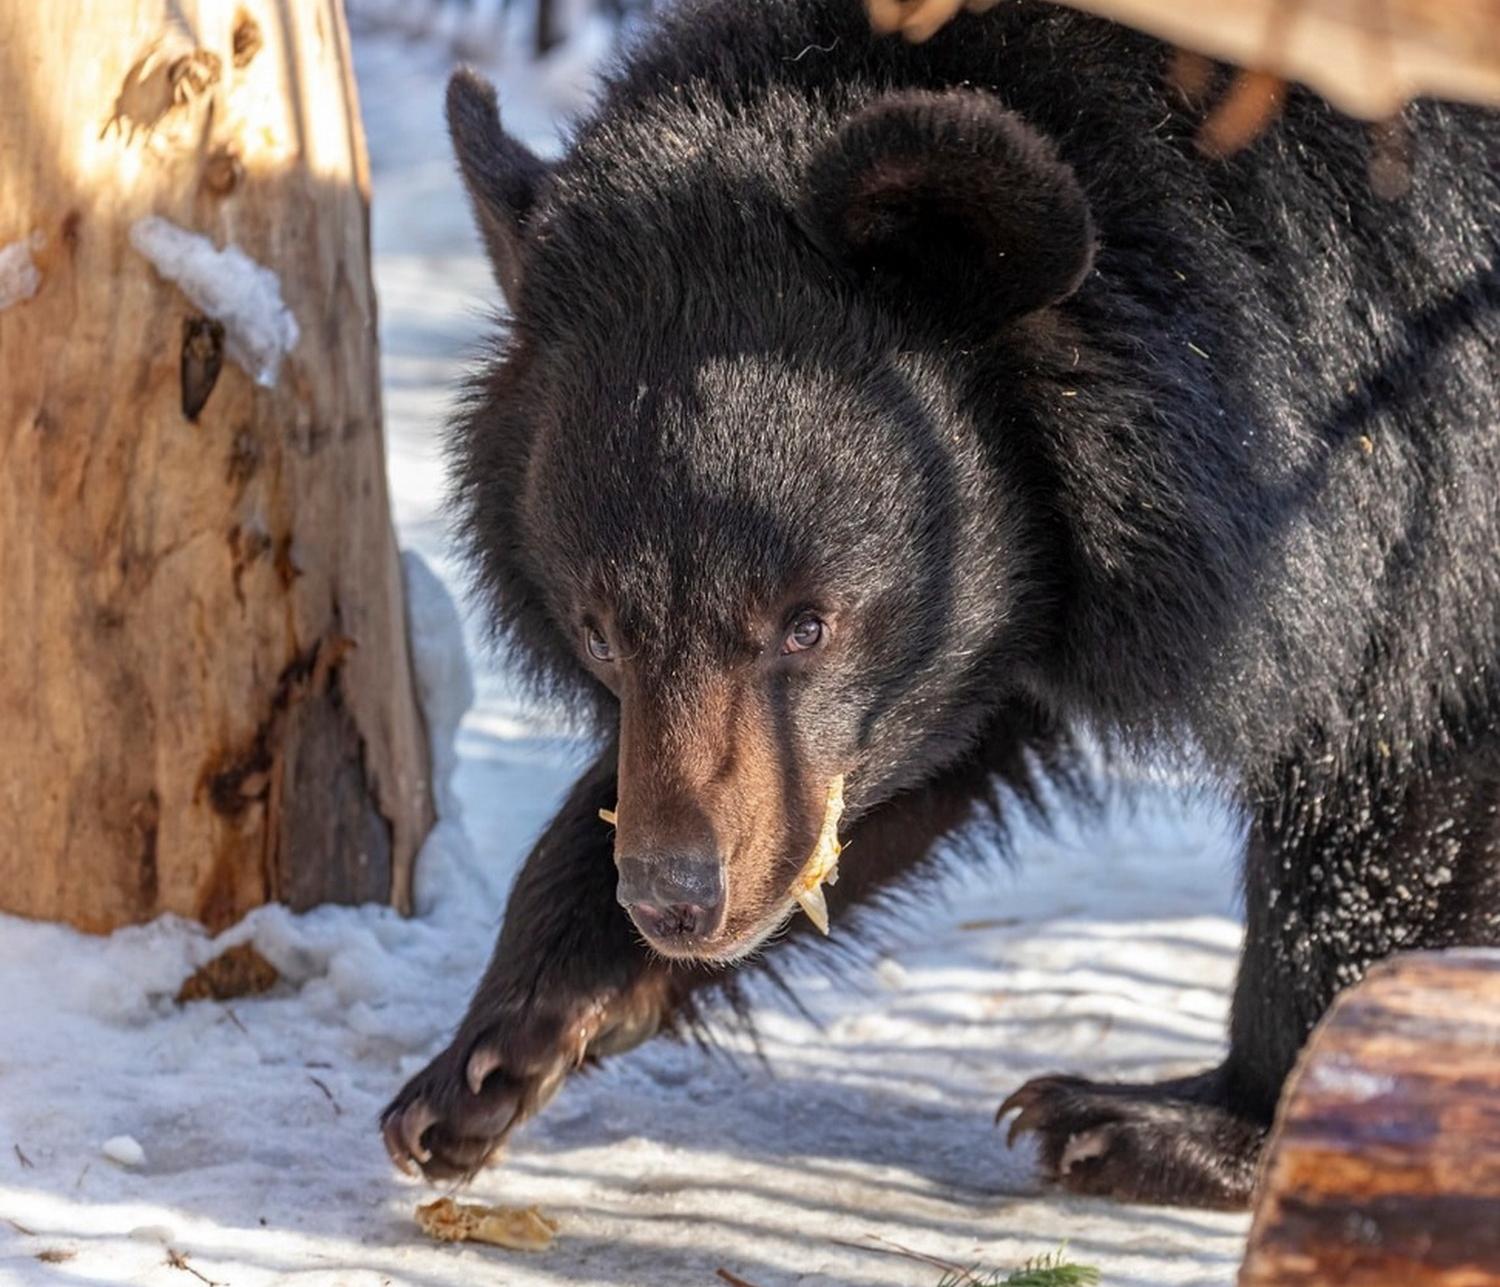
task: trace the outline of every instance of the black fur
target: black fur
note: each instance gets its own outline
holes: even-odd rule
[[[476,222],[485,241],[499,285],[512,296],[519,290],[522,261],[522,245],[531,208],[545,173],[545,166],[524,145],[506,135],[500,127],[494,87],[473,75],[462,71],[451,79],[447,95],[447,120],[465,182],[471,193]]]
[[[808,163],[805,211],[810,233],[838,261],[865,278],[897,308],[920,298],[941,331],[987,338],[1000,324],[1072,295],[1089,268],[1093,251],[1091,223],[1085,198],[1072,171],[1057,160],[1051,147],[989,93],[972,90],[890,93],[850,117]]]
[[[791,593],[840,613],[839,649],[781,689],[788,758],[853,757],[845,905],[884,891],[1003,782],[1024,784],[1037,764],[1070,772],[1066,728],[1083,724],[1134,748],[1187,751],[1240,799],[1249,823],[1246,944],[1226,1064],[1211,1074],[1162,1087],[1093,1087],[1054,1078],[1022,1089],[1014,1104],[1061,1180],[1075,1190],[1160,1201],[1243,1203],[1263,1130],[1297,1049],[1337,989],[1398,948],[1500,941],[1498,710],[1500,706],[1500,128],[1492,113],[1425,103],[1406,112],[1414,165],[1408,194],[1390,201],[1371,192],[1365,131],[1301,93],[1266,135],[1227,162],[1204,159],[1191,144],[1200,117],[1162,86],[1163,49],[1141,36],[1037,0],[1011,0],[916,47],[870,36],[858,0],[707,0],[679,5],[616,72],[562,160],[548,171],[502,134],[481,87],[461,78],[449,99],[456,145],[516,318],[454,431],[463,536],[496,625],[542,684],[574,699],[607,739],[618,720],[615,694],[579,648],[583,624],[605,609],[634,643],[651,701],[688,710],[691,678],[742,666],[746,617]],[[629,938],[609,897],[609,837],[583,825],[614,790],[608,749],[596,775],[527,865],[498,952],[453,1049],[401,1093],[385,1119],[394,1155],[444,1175],[474,1165],[560,1076],[561,1061],[625,1044],[577,1030],[542,1073],[527,1051],[571,1013],[638,1037],[685,1005],[699,974],[653,965]],[[485,1104],[454,1074],[477,1050]]]

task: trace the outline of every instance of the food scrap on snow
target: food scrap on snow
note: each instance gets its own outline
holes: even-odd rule
[[[435,1240],[480,1242],[513,1250],[538,1251],[548,1249],[558,1230],[560,1224],[533,1206],[523,1208],[460,1203],[448,1196],[417,1207],[416,1218],[422,1230]]]

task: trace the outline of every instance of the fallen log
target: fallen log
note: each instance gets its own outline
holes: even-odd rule
[[[1286,1090],[1270,1142],[1240,1287],[1500,1287],[1500,952],[1466,951],[1410,954],[1377,966],[1364,982],[1339,998],[1312,1038]]]

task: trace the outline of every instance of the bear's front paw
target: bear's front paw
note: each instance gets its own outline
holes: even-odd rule
[[[1015,1111],[1007,1140],[1013,1146],[1020,1134],[1031,1133],[1038,1139],[1041,1162],[1050,1179],[1074,1193],[1146,1203],[1240,1209],[1249,1201],[1266,1129],[1207,1099],[1215,1082],[1209,1077],[1155,1085],[1100,1085],[1077,1078],[1056,1076],[1036,1079],[1025,1084],[999,1107],[997,1120]]]
[[[584,1059],[590,1029],[585,1017],[570,1018],[516,1014],[474,1030],[467,1023],[448,1047],[406,1085],[381,1115],[381,1129],[388,1152],[398,1168],[411,1175],[419,1168],[429,1180],[468,1179],[486,1163],[516,1126],[533,1115],[553,1097],[567,1073]]]
[[[381,1115],[381,1129],[387,1149],[397,1167],[411,1175],[419,1168],[429,1180],[468,1179],[487,1162],[515,1127],[535,1114],[556,1094],[567,1074],[586,1061],[628,1050],[658,1031],[677,999],[668,973],[647,970],[626,984],[580,995],[565,993],[541,1007],[498,1007],[481,996],[451,1044],[405,1086]]]

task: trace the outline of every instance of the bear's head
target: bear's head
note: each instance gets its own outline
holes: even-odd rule
[[[793,910],[792,887],[818,839],[832,782],[843,777],[850,822],[966,755],[1006,697],[1026,696],[1051,620],[1050,519],[1020,444],[1005,444],[1006,382],[1024,378],[1022,350],[1002,339],[1074,292],[1092,261],[1092,226],[1078,181],[1042,139],[986,93],[894,93],[836,110],[789,98],[736,113],[689,88],[588,127],[560,163],[546,165],[502,131],[491,87],[463,72],[450,85],[448,113],[460,165],[512,320],[454,429],[459,508],[477,575],[498,629],[540,681],[586,702],[618,752],[616,857],[620,898],[652,945],[665,955],[732,961],[776,930]],[[844,871],[861,862],[856,837]]]

